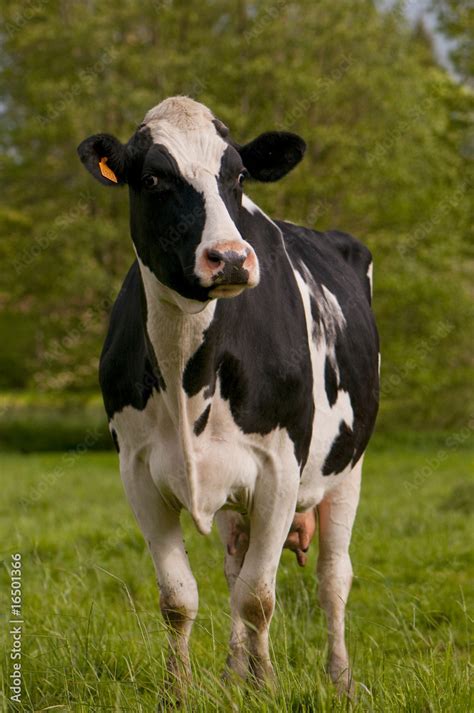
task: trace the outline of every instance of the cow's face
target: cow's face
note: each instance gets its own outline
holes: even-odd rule
[[[278,180],[296,165],[303,156],[305,144],[298,136],[284,132],[271,132],[262,135],[247,145],[239,146],[229,139],[227,130],[205,106],[185,97],[175,97],[166,100],[148,112],[143,122],[125,146],[111,135],[99,134],[86,139],[78,148],[79,156],[91,173],[101,182],[110,186],[128,183],[130,194],[131,232],[138,258],[161,283],[183,297],[202,302],[215,298],[236,296],[245,289],[255,287],[259,280],[259,262],[254,250],[238,231],[244,180],[248,177],[265,181]]]

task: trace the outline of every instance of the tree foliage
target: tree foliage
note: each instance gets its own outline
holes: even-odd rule
[[[465,382],[472,364],[468,273],[472,265],[472,154],[467,136],[473,109],[472,92],[438,65],[421,33],[411,30],[398,6],[385,12],[369,0],[351,1],[223,0],[158,0],[102,2],[98,0],[35,0],[25,3],[2,1],[2,85],[6,88],[0,107],[0,149],[4,181],[0,208],[1,256],[5,269],[1,286],[2,386],[76,390],[96,388],[96,367],[108,311],[133,255],[128,234],[127,196],[125,190],[107,190],[91,181],[76,159],[75,146],[90,133],[107,131],[126,141],[149,108],[168,95],[187,94],[209,105],[238,140],[247,141],[266,129],[283,128],[300,133],[309,144],[305,161],[293,174],[276,185],[249,186],[249,194],[269,213],[321,229],[336,228],[357,234],[372,249],[375,259],[375,307],[382,335],[384,416],[387,422],[441,427],[464,421],[466,408]]]
[[[450,58],[455,68],[464,80],[472,85],[474,81],[474,3],[470,0],[432,0],[431,5],[438,19],[438,27],[451,42]]]

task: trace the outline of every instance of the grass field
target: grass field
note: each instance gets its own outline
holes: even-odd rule
[[[469,684],[469,641],[473,600],[472,513],[474,505],[474,449],[448,439],[429,446],[375,443],[366,460],[361,504],[354,532],[352,552],[355,577],[348,609],[348,641],[356,679],[364,684],[355,703],[337,700],[324,672],[326,637],[323,615],[318,606],[314,573],[317,545],[313,545],[308,567],[299,570],[292,552],[284,552],[278,578],[277,610],[272,625],[272,649],[279,678],[278,692],[272,695],[220,683],[220,673],[225,659],[229,621],[228,602],[222,568],[223,553],[216,534],[204,539],[184,519],[189,553],[200,589],[200,613],[193,632],[192,649],[195,682],[184,708],[190,711],[382,711],[473,712],[474,706]],[[91,453],[78,450],[66,454],[2,455],[1,545],[3,562],[1,586],[2,630],[2,711],[153,711],[163,683],[164,636],[151,562],[122,493],[115,456],[110,453]],[[22,650],[23,684],[22,704],[8,704],[11,639],[8,622],[10,606],[9,572],[12,553],[22,554]]]

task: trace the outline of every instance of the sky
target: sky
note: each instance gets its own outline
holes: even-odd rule
[[[434,49],[438,59],[441,64],[454,74],[453,68],[449,58],[449,52],[454,44],[445,38],[436,28],[436,18],[433,12],[430,10],[431,0],[404,0],[405,13],[410,22],[414,24],[421,18],[433,38]],[[381,0],[380,5],[388,8],[394,4],[394,0]]]

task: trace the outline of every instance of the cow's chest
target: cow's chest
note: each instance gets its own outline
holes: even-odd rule
[[[263,436],[257,433],[244,433],[234,420],[227,401],[216,395],[211,399],[206,399],[203,394],[189,399],[182,393],[177,401],[175,396],[155,392],[141,411],[128,406],[112,418],[111,427],[115,430],[120,450],[121,469],[129,474],[135,470],[138,461],[145,463],[156,486],[165,498],[177,507],[184,507],[191,511],[198,510],[210,518],[220,507],[227,506],[244,511],[250,510],[257,479],[262,474],[271,478],[273,468],[296,471],[298,467],[294,453],[294,446],[285,429],[277,429]]]

